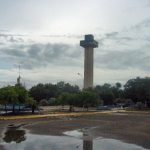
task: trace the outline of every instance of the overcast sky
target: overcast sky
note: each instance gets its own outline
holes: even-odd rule
[[[0,0],[0,86],[8,84],[14,84],[18,75],[18,64],[21,64],[21,72],[22,82],[25,82],[26,86],[28,87],[39,82],[47,83],[45,82],[56,83],[61,80],[82,86],[83,81],[84,51],[79,45],[79,41],[83,39],[85,34],[93,34],[95,38],[99,43],[99,47],[94,50],[95,55],[94,62],[94,81],[95,85],[99,84],[120,82],[124,84],[127,80],[138,76],[143,77],[150,76],[150,0]],[[82,74],[79,77],[78,73]]]

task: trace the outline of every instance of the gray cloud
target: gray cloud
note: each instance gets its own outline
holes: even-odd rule
[[[142,44],[144,42],[149,42],[150,40],[150,18],[148,18],[136,24],[135,25],[123,30],[119,31],[117,31],[106,33],[103,35],[99,35],[97,40],[98,40],[99,43],[101,47],[107,47],[111,42],[111,45],[116,44],[117,46],[121,46],[125,45],[130,47],[131,45],[129,44],[134,43],[139,43],[137,44],[141,43]],[[134,50],[134,47],[133,48]]]
[[[13,36],[22,37],[26,36],[28,35],[18,34],[10,34],[4,33],[0,33],[0,37],[13,37],[11,36],[15,37]]]
[[[55,38],[65,38],[63,37],[68,38],[77,38],[78,39],[83,37],[83,35],[79,34],[49,34],[45,35],[35,35],[40,37]],[[0,37],[5,37],[3,38],[10,37],[29,37],[33,35],[27,34],[17,34],[5,33],[6,31],[9,32],[6,30],[0,30],[1,34],[0,32]]]
[[[109,32],[111,33],[106,33],[105,36],[106,40],[108,38],[114,38],[120,33],[116,32]]]
[[[103,43],[104,42],[107,40],[121,41],[130,41],[135,40],[133,38],[129,36],[123,35],[122,31],[118,32],[115,32],[105,33],[103,37],[99,38],[98,40],[102,45]]]
[[[75,38],[79,39],[80,37],[80,39],[84,36],[80,34],[56,34],[54,35],[42,35],[43,37],[47,37],[52,38],[50,37],[57,38],[65,38],[63,37],[68,38]]]
[[[9,48],[1,48],[0,51],[2,54],[3,55],[7,56],[11,60],[16,62],[22,64],[23,68],[30,69],[36,68],[39,67],[43,67],[51,64],[54,65],[66,66],[71,66],[80,65],[80,59],[77,58],[81,57],[81,53],[80,48],[75,46],[64,44],[54,44],[46,43],[48,44],[35,43],[37,44],[25,45],[14,45],[13,47]]]
[[[0,29],[0,32],[8,32],[8,30],[4,29]]]
[[[0,33],[0,39],[6,41],[4,42],[16,43],[23,42],[24,41],[22,37],[25,35],[14,34],[10,34]]]
[[[83,51],[79,46],[75,46],[64,44],[56,44],[46,43],[48,44],[34,43],[36,44],[26,45],[20,45],[5,49],[0,49],[1,53],[9,58],[14,64],[14,62],[22,64],[22,67],[26,69],[31,69],[36,68],[45,67],[49,65],[60,66],[67,66],[71,67],[76,66],[82,66],[83,64]],[[148,46],[144,46],[139,49],[130,49],[119,51],[116,50],[108,51],[106,49],[102,51],[100,49],[98,53],[96,51],[95,60],[96,66],[102,68],[111,69],[115,70],[116,69],[128,69],[130,68],[143,70],[148,71],[150,71],[150,55],[149,53],[150,45],[146,45]]]
[[[9,56],[16,57],[25,57],[25,53],[24,52],[14,48],[9,48],[7,49],[1,49],[1,53],[2,52],[7,55]]]
[[[146,6],[149,7],[150,7],[150,0],[147,0]]]
[[[13,36],[9,36],[11,37],[7,40],[12,43],[22,42],[25,41],[21,38],[18,38],[17,36],[17,38]]]
[[[148,71],[150,71],[150,55],[149,53],[150,45],[146,46],[148,47],[140,47],[142,48],[137,50],[133,50],[115,51],[108,51],[104,53],[102,53],[95,58],[96,64],[97,66],[108,69],[128,69],[130,68],[143,70]]]
[[[4,43],[2,42],[0,42],[0,45],[4,45]]]
[[[149,28],[150,26],[150,18],[148,18],[139,23],[131,27],[131,30],[137,30],[139,33],[139,29],[140,30],[144,28]]]
[[[96,41],[98,39],[100,47],[100,51],[96,54],[95,58],[97,66],[104,68],[115,69],[120,69],[137,68],[143,70],[149,70],[150,66],[149,64],[150,57],[149,52],[150,46],[143,44],[143,40],[146,41],[150,40],[150,36],[146,36],[142,33],[144,36],[140,37],[134,36],[137,34],[131,34],[134,32],[136,33],[140,31],[137,29],[144,29],[149,27],[150,23],[150,19],[147,19],[124,31],[118,31],[107,33],[106,32],[103,36],[97,35]],[[48,66],[48,65],[61,66],[81,66],[83,63],[83,49],[80,47],[67,44],[54,44],[48,43],[44,44],[40,43],[28,44],[20,44],[22,38],[13,36],[10,34],[0,34],[1,37],[6,37],[12,44],[6,48],[0,48],[0,53],[14,62],[22,64],[23,68],[30,69]],[[61,36],[68,37],[74,37],[78,38],[82,35],[70,35],[66,34]],[[140,44],[141,49],[133,46],[138,44]],[[59,37],[62,35],[58,35],[55,37]],[[126,48],[122,47],[124,44]],[[133,44],[131,48],[131,44]]]

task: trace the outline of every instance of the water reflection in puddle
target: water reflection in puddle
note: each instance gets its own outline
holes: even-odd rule
[[[137,146],[138,145],[124,143],[118,140],[110,139],[98,138],[93,140],[91,136],[88,135],[88,132],[78,130],[65,132],[64,134],[66,135],[62,136],[52,136],[40,135],[36,135],[28,133],[25,134],[25,130],[17,128],[8,128],[8,129],[5,133],[2,144],[8,150],[42,150],[40,149],[47,150],[145,150],[144,148]]]
[[[20,143],[26,140],[25,135],[25,130],[21,129],[16,130],[15,128],[10,128],[12,129],[8,129],[6,133],[5,131],[5,135],[3,139],[6,143],[10,143],[13,142]]]
[[[112,139],[108,139],[101,137],[95,139],[90,135],[89,130],[72,130],[74,131],[70,131],[64,132],[64,134],[69,136],[81,138],[82,136],[83,144],[83,149],[81,150],[146,150],[145,148],[138,146],[134,144],[131,144],[125,143],[119,140]]]
[[[8,150],[42,150],[40,149],[47,150],[77,150],[82,150],[82,140],[68,137],[66,136],[45,136],[29,134],[27,132],[26,136],[26,140],[20,143],[12,142],[8,144],[9,143],[4,143],[5,148]]]

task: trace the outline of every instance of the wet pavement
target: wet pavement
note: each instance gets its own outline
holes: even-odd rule
[[[40,135],[32,134],[22,128],[23,127],[17,126],[9,125],[3,136],[3,141],[1,142],[1,146],[2,144],[6,150],[42,150],[40,149],[47,150],[147,150],[142,147],[132,144],[125,143],[121,141],[113,139],[108,139],[101,137],[95,139],[90,133],[90,129],[86,129],[76,130],[64,132],[64,136],[56,136]]]

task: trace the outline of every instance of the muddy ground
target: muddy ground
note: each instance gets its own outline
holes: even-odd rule
[[[132,143],[150,149],[150,112],[134,112],[130,113],[122,113],[102,114],[98,114],[86,116],[68,117],[52,117],[42,118],[30,119],[8,120],[0,120],[0,139],[2,140],[3,133],[6,127],[11,124],[19,125],[23,124],[21,125],[26,129],[27,129],[32,133],[36,134],[51,135],[62,135],[64,131],[66,131],[84,128],[88,128],[93,138],[101,136],[102,137],[112,138],[124,141],[128,143]],[[3,148],[1,147],[0,147],[1,150]]]

